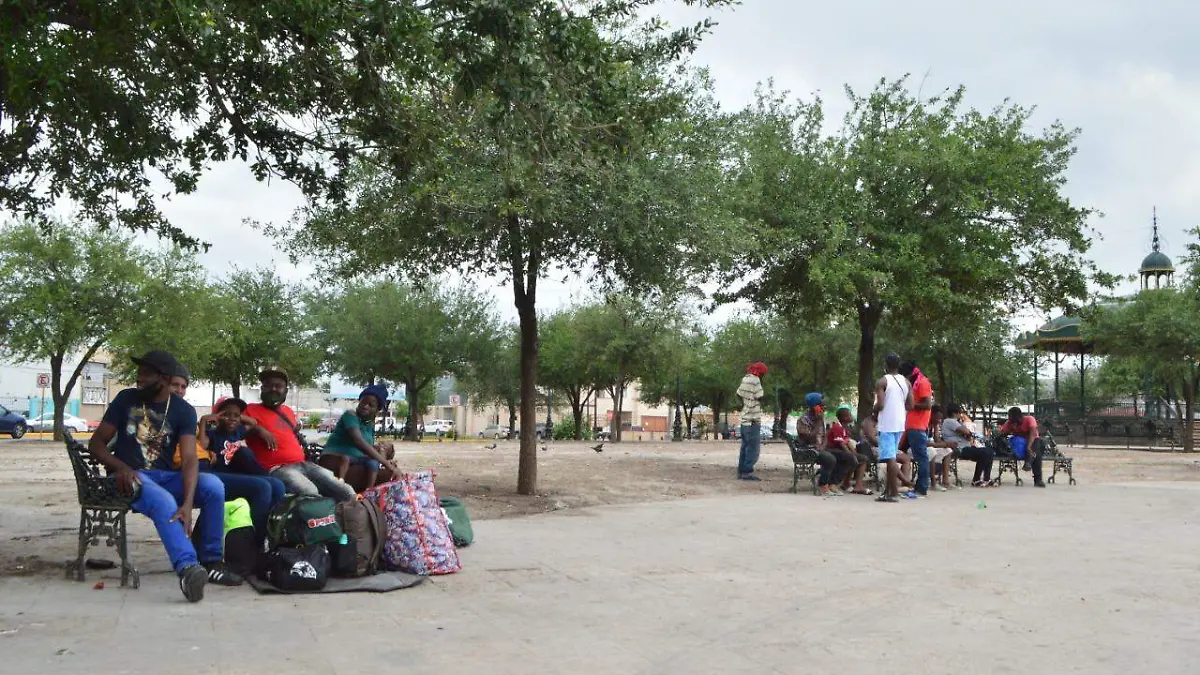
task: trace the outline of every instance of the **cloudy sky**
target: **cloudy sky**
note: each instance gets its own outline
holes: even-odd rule
[[[712,70],[721,104],[735,110],[751,101],[756,83],[773,78],[777,87],[804,96],[818,91],[826,101],[828,116],[838,121],[844,109],[843,84],[866,91],[881,77],[895,78],[911,72],[929,93],[960,84],[967,85],[969,105],[987,109],[1007,99],[1037,107],[1035,121],[1040,127],[1057,119],[1083,131],[1066,191],[1075,202],[1104,212],[1092,222],[1099,236],[1092,253],[1104,270],[1132,274],[1150,247],[1151,208],[1157,205],[1165,251],[1177,260],[1187,241],[1186,229],[1200,224],[1200,50],[1190,38],[1200,19],[1200,8],[1180,0],[1011,0],[1002,4],[944,0],[808,2],[793,0],[745,0],[740,7],[715,14],[719,24],[692,60]],[[224,165],[207,176],[196,194],[170,202],[165,210],[181,226],[213,244],[204,261],[216,275],[233,265],[256,266],[276,262],[287,277],[300,280],[312,273],[308,267],[293,268],[267,237],[242,227],[243,218],[282,223],[301,199],[287,183],[257,184],[241,165]],[[580,284],[549,281],[540,287],[540,305],[547,310],[565,304],[585,292]],[[509,289],[490,283],[499,313],[515,318]],[[668,21],[694,21],[699,15],[684,8],[663,12]]]

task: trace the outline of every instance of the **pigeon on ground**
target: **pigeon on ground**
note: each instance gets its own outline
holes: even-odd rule
[[[604,442],[602,442],[598,445],[592,447],[593,450],[598,453],[602,453],[603,451],[604,446]]]
[[[496,443],[493,443],[485,447],[485,449],[490,450],[494,450],[498,447]]]
[[[548,447],[544,444],[539,447],[541,447],[541,451],[546,452],[548,449]]]

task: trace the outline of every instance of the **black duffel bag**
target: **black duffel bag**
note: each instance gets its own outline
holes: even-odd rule
[[[324,588],[328,580],[331,563],[329,553],[324,545],[315,545],[302,547],[282,547],[267,553],[263,559],[259,577],[283,591],[318,591]]]

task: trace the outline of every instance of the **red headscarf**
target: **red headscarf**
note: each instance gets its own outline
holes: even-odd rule
[[[756,362],[747,366],[747,372],[760,378],[764,376],[768,371],[767,366],[761,362]]]

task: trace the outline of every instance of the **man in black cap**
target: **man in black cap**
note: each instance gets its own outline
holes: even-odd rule
[[[223,563],[224,488],[213,475],[198,473],[196,450],[197,415],[193,407],[170,390],[170,380],[179,367],[173,356],[164,351],[152,351],[133,361],[139,366],[136,387],[119,392],[109,405],[100,425],[90,440],[89,450],[115,477],[117,491],[131,497],[133,510],[147,516],[153,521],[179,579],[182,592],[189,602],[201,601],[207,581],[229,586],[242,583],[241,578],[225,569]],[[192,531],[192,511],[195,506],[201,509],[196,525],[201,550],[197,551],[189,537]],[[175,448],[180,447],[181,471],[174,471],[171,467]],[[115,439],[113,452],[107,447]]]

